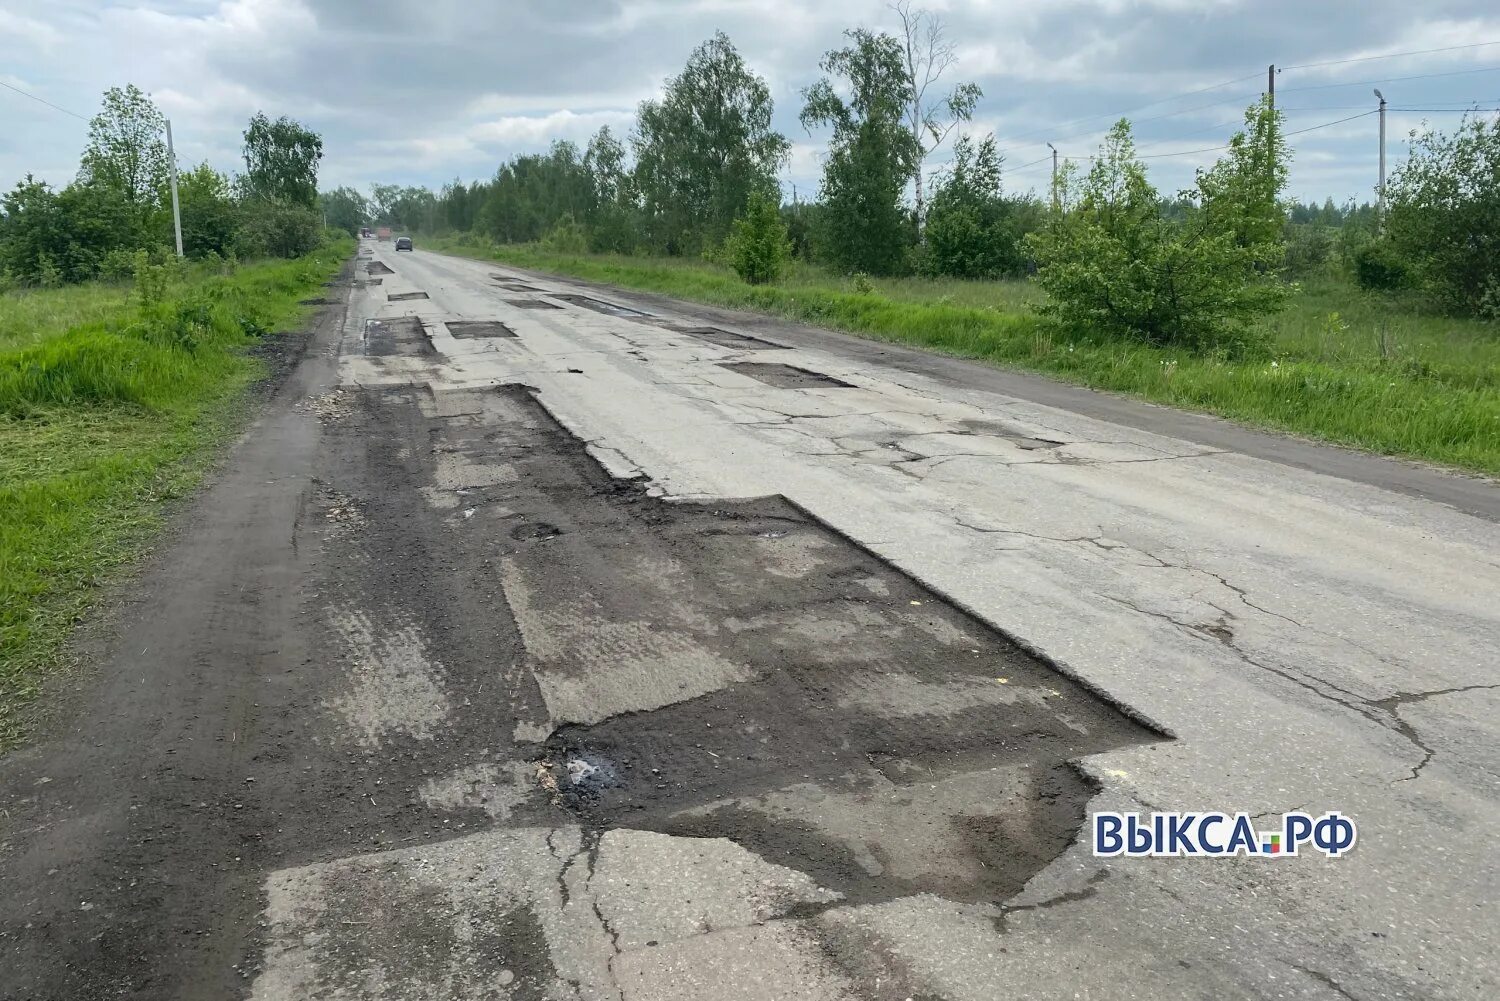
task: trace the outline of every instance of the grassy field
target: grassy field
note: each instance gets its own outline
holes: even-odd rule
[[[494,246],[451,239],[434,241],[437,249],[735,308],[755,310],[877,338],[1044,373],[1079,384],[1377,452],[1436,462],[1500,476],[1500,324],[1433,316],[1411,305],[1370,298],[1346,283],[1331,278],[1308,282],[1288,310],[1264,321],[1265,350],[1250,357],[1201,356],[1048,327],[1030,309],[1041,293],[1028,281],[979,282],[917,279],[872,280],[873,292],[857,292],[850,280],[802,265],[777,286],[748,287],[727,269],[706,262],[632,257],[559,255],[531,246]]]
[[[0,295],[0,749],[23,734],[26,712],[48,670],[56,666],[66,636],[106,584],[146,549],[168,501],[191,490],[245,412],[246,390],[265,370],[250,351],[268,331],[291,329],[303,322],[308,309],[298,301],[316,294],[353,249],[348,243],[325,247],[300,260],[249,264],[228,275],[200,271],[168,277],[158,302],[142,304],[128,286],[92,285]]]

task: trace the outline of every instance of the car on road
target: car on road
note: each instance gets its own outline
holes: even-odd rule
[[[404,250],[409,251],[413,251],[413,244],[411,238],[407,236],[403,236],[396,239],[394,248],[397,252]]]

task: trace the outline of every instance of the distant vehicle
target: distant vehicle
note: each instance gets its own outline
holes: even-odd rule
[[[369,238],[374,235],[372,230],[368,227],[362,227],[360,231],[360,238]]]
[[[377,231],[377,239],[381,241],[389,240],[391,237],[391,231],[389,227],[379,227]]]
[[[396,239],[394,248],[397,252],[404,250],[409,251],[413,251],[413,244],[411,238],[407,236],[403,236]]]

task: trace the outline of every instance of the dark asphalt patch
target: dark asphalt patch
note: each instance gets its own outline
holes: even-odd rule
[[[649,315],[644,312],[590,297],[576,294],[556,294],[552,297],[568,302],[573,305],[601,313],[626,318],[641,318]]]
[[[388,294],[388,301],[398,301],[425,300],[429,299],[429,295],[423,291],[415,291],[417,292],[395,293]]]
[[[850,384],[825,374],[778,363],[739,362],[735,363],[721,363],[720,367],[735,371],[777,388],[852,388]]]
[[[370,274],[381,275],[392,274],[395,272],[384,263],[379,261],[373,261],[366,264],[366,271]]]
[[[538,287],[520,282],[497,280],[497,286],[508,291],[519,292],[540,292],[544,291]]]
[[[505,468],[502,484],[465,491],[465,504],[506,513],[483,537],[509,539],[499,549],[511,617],[529,643],[515,698],[532,725],[551,718],[556,727],[537,753],[560,805],[592,833],[622,826],[682,836],[729,838],[771,861],[796,868],[854,900],[873,901],[926,891],[963,901],[1000,901],[1011,895],[1077,838],[1091,790],[1069,761],[1159,737],[997,632],[777,497],[718,504],[671,503],[649,496],[641,482],[613,480],[526,390],[507,387],[437,404],[460,416],[434,423],[429,436],[436,454],[462,455],[465,469]],[[912,838],[932,838],[930,867],[910,869]],[[723,684],[703,683],[696,675],[705,663],[733,677]]]
[[[452,336],[463,339],[480,338],[513,338],[517,336],[513,330],[504,323],[497,321],[445,321],[445,324]]]
[[[964,419],[959,423],[971,434],[1003,438],[1025,450],[1040,450],[1060,447],[1065,442],[1031,436],[1023,429],[1003,421],[983,419]]]
[[[678,331],[725,348],[749,350],[783,349],[787,346],[715,327],[691,327],[689,328],[673,328]]]
[[[563,308],[553,303],[535,299],[506,299],[505,302],[509,305],[517,308],[538,310],[545,309],[560,309]]]
[[[414,317],[400,317],[391,319],[367,320],[364,328],[361,353],[368,356],[431,355],[437,353],[420,318]]]

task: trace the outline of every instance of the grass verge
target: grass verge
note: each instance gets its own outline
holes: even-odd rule
[[[1042,373],[1091,387],[1380,453],[1431,461],[1500,476],[1500,328],[1496,324],[1432,316],[1410,306],[1370,298],[1332,278],[1309,283],[1287,311],[1265,321],[1266,351],[1253,357],[1205,356],[1051,328],[1027,308],[1041,295],[1031,283],[908,279],[874,280],[874,292],[857,293],[848,281],[815,268],[799,267],[778,286],[747,286],[725,268],[698,261],[560,254],[525,245],[493,245],[453,238],[433,241],[433,249],[729,307],[763,312],[885,340]]]
[[[247,390],[266,370],[251,351],[269,331],[296,328],[310,311],[299,304],[338,271],[353,242],[325,246],[299,260],[250,264],[228,275],[198,269],[167,277],[149,304],[123,287],[92,285],[0,296],[0,750],[23,737],[29,712],[49,671],[57,666],[67,636],[105,586],[146,550],[169,501],[191,491],[244,416]]]

